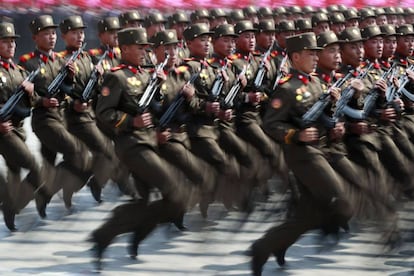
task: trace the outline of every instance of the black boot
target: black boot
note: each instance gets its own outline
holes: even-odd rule
[[[91,237],[88,241],[92,242],[93,244],[92,248],[91,249],[93,259],[92,262],[94,267],[96,271],[101,271],[102,269],[102,258],[105,247],[103,246],[98,242],[96,240],[94,237]]]
[[[16,229],[14,222],[15,218],[15,212],[10,208],[7,205],[3,204],[3,217],[6,225],[8,229],[12,232],[13,232],[17,231],[17,227]]]
[[[253,244],[251,248],[252,261],[251,262],[251,268],[254,276],[261,276],[263,267],[266,262],[268,257],[262,252],[261,253],[256,244]]]
[[[88,181],[87,185],[90,187],[91,193],[94,199],[99,203],[101,203],[102,202],[101,197],[101,193],[102,189],[98,182],[97,181],[95,177],[96,176],[92,176]]]
[[[35,197],[36,207],[40,217],[43,218],[47,217],[46,212],[46,207],[49,202],[50,202],[51,198],[51,196],[47,194],[46,190],[43,188],[39,188],[35,193]]]
[[[174,220],[173,223],[176,227],[178,230],[182,231],[182,232],[190,230],[185,226],[185,225],[183,221],[184,221],[184,214],[183,214],[181,215],[180,216],[180,217]]]
[[[130,243],[127,248],[128,254],[131,259],[136,259],[138,254],[139,240],[139,232],[134,232]]]
[[[281,266],[281,267],[285,265],[286,261],[285,260],[285,256],[286,250],[282,250],[278,252],[274,252],[273,255],[274,255],[279,266]]]

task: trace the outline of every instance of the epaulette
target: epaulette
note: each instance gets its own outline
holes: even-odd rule
[[[117,71],[126,67],[126,65],[124,64],[122,64],[115,67],[113,67],[109,70],[111,70],[111,72],[113,72]]]
[[[285,76],[286,77],[281,78],[278,84],[283,84],[290,80],[292,78],[292,74],[289,74]]]
[[[193,57],[189,57],[191,58],[184,58],[183,61],[185,62],[197,60]]]
[[[19,62],[26,62],[31,59],[35,56],[35,53],[33,52],[29,53],[28,53],[21,56],[19,60],[21,61]]]
[[[208,58],[207,61],[210,65],[211,64],[214,63],[217,59],[214,57],[210,57],[212,58]]]
[[[236,53],[231,55],[227,58],[230,60],[236,60],[240,58],[241,56],[241,54],[240,53]]]
[[[181,66],[176,67],[174,70],[176,74],[181,74],[189,70],[188,66],[181,65]]]
[[[275,50],[271,52],[270,56],[273,58],[277,57],[279,54],[280,53],[276,50]]]
[[[260,51],[256,50],[252,52],[252,55],[255,56],[261,56],[262,54]]]
[[[104,51],[100,48],[94,48],[96,49],[91,49],[87,52],[92,56],[101,55],[103,52]]]
[[[337,80],[342,78],[346,75],[345,74],[338,72],[337,71],[334,75],[335,79]]]
[[[58,52],[57,51],[57,55],[61,57],[65,57],[67,55],[68,51],[66,50]]]

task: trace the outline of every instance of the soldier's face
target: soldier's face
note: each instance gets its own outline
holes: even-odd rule
[[[276,38],[280,47],[285,48],[286,48],[286,38],[291,36],[296,34],[295,33],[294,31],[287,31],[285,32],[281,32],[276,34]]]
[[[0,56],[5,59],[9,59],[14,57],[16,45],[15,40],[14,38],[3,38],[5,39],[0,39]]]
[[[236,43],[236,47],[238,51],[245,52],[252,52],[255,50],[256,46],[256,40],[255,33],[250,31],[246,31],[246,32],[241,33],[239,37],[237,38]]]
[[[387,15],[387,21],[389,24],[398,25],[398,19],[397,15]]]
[[[142,23],[139,21],[133,21],[128,23],[124,26],[122,27],[125,28],[131,28],[129,27],[138,28],[142,28]]]
[[[341,33],[344,29],[345,31],[345,24],[343,23],[339,23],[335,24],[332,24],[330,27],[331,30],[337,34]]]
[[[376,19],[373,17],[369,17],[371,18],[367,18],[360,22],[359,25],[360,28],[364,28],[370,26],[376,25]]]
[[[413,55],[414,45],[414,36],[410,35],[406,36],[402,36],[397,38],[397,49],[396,51],[401,55],[407,57],[405,56],[409,56]]]
[[[57,36],[56,29],[54,28],[49,28],[39,31],[37,34],[33,35],[33,39],[38,49],[46,52],[54,49],[54,48],[56,44]]]
[[[341,53],[341,57],[344,64],[353,66],[354,68],[358,67],[364,56],[364,50],[363,43],[361,42],[355,42],[353,43],[347,43],[342,46]]]
[[[103,45],[107,45],[112,48],[118,46],[118,39],[117,30],[111,30],[113,31],[109,31],[101,33],[99,35],[100,40]]]
[[[136,66],[139,66],[145,64],[145,61],[146,49],[149,45],[123,45],[122,48],[122,58],[128,62]]]
[[[397,41],[395,36],[384,37],[384,45],[382,58],[388,58],[393,56],[396,50],[397,46]]]
[[[357,27],[359,26],[359,22],[358,19],[350,19],[346,21],[346,27]]]
[[[170,44],[166,45],[161,45],[156,48],[155,47],[155,52],[158,64],[159,63],[164,61],[166,56],[165,54],[169,54],[169,60],[167,61],[167,65],[168,67],[172,67],[177,64],[178,64],[178,48],[177,44]]]
[[[176,30],[177,34],[177,38],[180,40],[183,39],[183,35],[182,35],[184,30],[188,27],[188,24],[186,23],[178,23],[172,26],[171,27],[171,28]]]
[[[380,26],[383,25],[387,24],[387,19],[386,15],[380,15],[378,16],[377,16],[376,20],[376,24]]]
[[[292,61],[295,68],[298,70],[308,74],[314,72],[317,66],[319,58],[318,59],[317,51],[313,50],[302,50],[302,51],[294,53],[293,53],[292,57]]]
[[[331,44],[324,48],[322,51],[318,52],[319,61],[318,63],[318,67],[322,68],[323,70],[330,71],[339,69],[341,61],[340,48],[338,44]]]
[[[383,37],[377,36],[378,37],[371,38],[364,42],[364,46],[365,56],[370,59],[378,59],[382,57],[383,51]]]
[[[318,24],[316,24],[318,25],[313,28],[314,33],[317,35],[319,34],[327,31],[330,30],[329,23],[327,22],[322,22]]]
[[[225,36],[215,39],[213,44],[214,46],[214,52],[220,56],[224,58],[232,54],[235,48],[235,38],[230,36]]]
[[[273,32],[261,32],[256,35],[256,42],[258,46],[263,48],[268,49],[271,45],[272,43],[275,39],[275,33]]]
[[[73,29],[75,30],[71,30],[66,33],[62,34],[62,37],[67,47],[74,48],[80,48],[82,45],[85,39],[85,36],[84,29]]]
[[[202,35],[192,40],[187,42],[187,45],[190,51],[191,55],[202,58],[207,57],[209,53],[210,49],[210,36],[208,35]]]
[[[224,17],[218,17],[220,18],[213,19],[211,20],[210,25],[210,29],[212,29],[213,30],[216,26],[226,24],[228,23],[226,18]]]

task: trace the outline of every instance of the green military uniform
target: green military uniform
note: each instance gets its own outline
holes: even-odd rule
[[[63,161],[57,165],[56,177],[51,181],[47,183],[47,187],[52,195],[62,188],[62,182],[60,178],[65,179],[64,172],[70,172],[74,176],[85,178],[89,177],[88,168],[89,158],[84,146],[79,140],[66,129],[63,113],[64,109],[68,104],[68,99],[63,91],[59,90],[57,94],[52,96],[48,94],[48,87],[65,65],[65,59],[54,52],[45,53],[37,49],[34,52],[23,55],[20,59],[20,65],[29,71],[34,71],[42,62],[44,66],[34,81],[35,89],[39,97],[34,106],[32,118],[32,128],[41,143],[41,153],[46,162],[45,166],[54,166],[56,154],[63,153]],[[53,17],[46,15],[41,15],[30,22],[30,29],[34,35],[44,29],[58,27],[53,22]],[[43,106],[43,98],[49,98],[51,97],[56,98],[60,103],[58,107],[47,107]],[[69,78],[66,78],[63,85],[71,87],[73,80]]]
[[[386,169],[389,175],[390,175],[400,184],[403,191],[411,191],[414,183],[412,182],[409,171],[410,171],[409,167],[405,159],[405,157],[401,152],[394,141],[393,132],[394,124],[381,119],[380,115],[384,109],[389,108],[389,104],[381,91],[372,90],[374,84],[380,79],[384,72],[378,60],[371,60],[374,64],[374,65],[368,74],[366,86],[376,93],[380,93],[375,103],[375,109],[371,114],[367,114],[372,118],[371,120],[377,125],[376,129],[382,146],[378,152],[380,160]],[[369,26],[361,30],[361,34],[364,39],[368,39],[380,36],[383,37],[384,35],[378,26]],[[366,95],[362,95],[364,98]],[[400,137],[402,140],[403,136]]]
[[[24,94],[21,101],[16,106],[10,118],[0,118],[12,122],[13,128],[10,132],[0,134],[0,153],[3,157],[6,163],[8,170],[8,183],[2,183],[0,195],[1,196],[3,215],[6,225],[11,231],[16,230],[14,223],[14,218],[17,213],[27,205],[34,195],[34,191],[38,190],[36,203],[38,211],[41,217],[46,217],[45,208],[47,199],[47,194],[40,187],[42,183],[40,168],[31,152],[25,143],[25,133],[23,127],[23,119],[30,114],[30,110],[35,97],[35,94],[31,97],[23,91]],[[21,67],[17,65],[10,59],[5,59],[0,56],[0,104],[3,106],[9,99],[27,76],[26,71]],[[15,34],[13,23],[0,23],[0,39],[15,38],[20,37]],[[29,172],[22,183],[20,178],[21,168],[27,169]]]
[[[133,245],[130,249],[130,254],[135,257],[137,253],[137,245],[160,223],[174,220],[182,215],[183,205],[173,194],[174,178],[165,161],[157,153],[158,149],[156,137],[156,133],[152,127],[135,128],[131,122],[137,114],[138,110],[137,102],[142,95],[150,78],[150,74],[139,66],[123,61],[120,66],[114,68],[105,77],[100,97],[97,106],[97,115],[100,120],[113,127],[117,134],[114,138],[116,153],[120,160],[125,163],[139,181],[148,186],[157,186],[163,194],[163,199],[148,203],[146,201],[121,205],[114,209],[113,215],[107,222],[92,233],[92,238],[95,243],[96,257],[100,259],[105,248],[109,245],[113,238],[119,234],[133,231],[137,234],[134,238]],[[149,45],[145,29],[128,28],[119,32],[118,38],[120,45]]]
[[[102,66],[105,71],[109,71],[113,67],[118,66],[120,61],[121,55],[119,47],[109,47],[106,45],[101,45],[99,48],[91,49],[88,52],[92,59],[93,64],[97,64],[101,58],[103,54],[107,51],[106,57],[102,61]],[[119,21],[117,17],[108,17],[98,21],[97,28],[99,33],[101,33],[113,31],[117,31],[121,29]]]
[[[80,53],[74,64],[75,66],[74,85],[70,92],[72,100],[65,110],[65,117],[68,131],[79,138],[89,149],[93,153],[92,170],[94,176],[90,179],[88,183],[91,187],[92,193],[96,201],[101,202],[100,188],[106,183],[109,178],[109,174],[112,169],[110,164],[114,158],[114,153],[109,141],[98,128],[95,122],[95,115],[92,109],[92,104],[90,101],[86,103],[87,107],[81,111],[75,110],[74,106],[80,103],[82,98],[82,94],[89,80],[94,69],[94,65],[87,51]],[[73,30],[86,28],[80,16],[71,16],[61,21],[60,28],[62,33],[66,33],[70,30]],[[79,49],[68,48],[59,54],[63,57],[68,58]],[[67,206],[71,206],[71,194],[64,195],[64,199]],[[87,179],[85,179],[81,185],[85,184]],[[83,186],[77,188],[79,189]]]
[[[261,275],[262,267],[271,253],[277,256],[277,260],[280,265],[284,265],[284,256],[287,249],[304,233],[312,229],[319,228],[324,225],[332,223],[339,225],[346,224],[351,215],[351,207],[342,195],[340,179],[336,173],[329,164],[319,147],[318,143],[310,144],[299,141],[299,133],[304,127],[302,123],[302,116],[313,104],[321,93],[320,84],[317,79],[291,68],[289,75],[282,80],[272,98],[264,118],[264,128],[271,137],[283,145],[286,161],[288,166],[298,180],[301,195],[294,215],[281,225],[271,229],[260,239],[253,244],[252,251],[253,256],[252,267],[254,275]],[[301,35],[294,36],[287,38],[287,50],[293,52],[305,49],[314,50],[318,49],[314,33],[306,33]],[[321,139],[325,133],[320,125],[316,124]]]
[[[239,52],[236,48],[236,53],[231,58],[233,64],[237,71],[241,72],[245,66],[249,68],[246,71],[247,85],[243,90],[240,103],[238,106],[236,114],[236,120],[237,132],[239,136],[247,141],[257,148],[262,155],[273,160],[275,152],[270,140],[264,132],[261,127],[260,108],[260,104],[253,104],[248,101],[247,94],[249,92],[263,92],[267,89],[265,83],[259,87],[254,87],[254,83],[261,61],[261,54],[257,52],[253,53],[245,53]],[[242,21],[236,24],[235,29],[235,34],[241,34],[248,31],[257,31],[250,21]],[[266,69],[264,80],[273,78]]]

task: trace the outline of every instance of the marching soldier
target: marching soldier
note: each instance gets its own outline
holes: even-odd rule
[[[136,28],[143,27],[143,25],[144,19],[138,11],[134,10],[130,10],[120,14],[118,17],[121,28],[138,27]]]
[[[94,253],[97,260],[97,268],[100,269],[100,260],[104,251],[114,238],[120,234],[134,231],[136,235],[129,251],[131,256],[136,256],[139,243],[156,227],[158,223],[171,222],[181,216],[185,205],[174,194],[175,177],[172,175],[167,163],[158,154],[157,140],[168,140],[170,135],[168,131],[163,131],[157,134],[153,128],[152,115],[145,107],[137,105],[150,79],[150,74],[141,67],[145,64],[146,48],[149,44],[145,30],[137,28],[128,28],[118,32],[118,38],[121,50],[122,60],[121,64],[106,75],[102,87],[101,96],[98,100],[97,109],[97,116],[108,125],[112,126],[117,134],[114,139],[116,152],[121,161],[125,163],[138,180],[148,186],[155,185],[162,191],[163,199],[151,202],[142,201],[124,204],[115,208],[111,218],[92,233],[91,239],[94,243]],[[157,76],[161,78],[165,75],[162,71],[157,71]],[[144,108],[143,113],[139,108]]]
[[[168,25],[170,29],[174,29],[176,31],[177,35],[177,39],[179,40],[178,47],[178,57],[181,59],[188,58],[189,55],[187,47],[184,40],[183,33],[186,28],[187,28],[190,21],[187,15],[184,11],[177,11],[177,12],[171,15],[168,19]]]
[[[27,73],[23,68],[15,64],[13,60],[16,46],[15,39],[19,37],[15,32],[13,23],[0,23],[0,90],[2,111],[10,97],[16,96],[17,90],[22,89],[17,93],[24,93],[21,100],[11,111],[10,117],[5,114],[0,118],[0,153],[5,160],[8,170],[8,181],[2,185],[1,199],[2,203],[3,217],[6,225],[10,231],[16,231],[14,220],[17,213],[27,205],[30,200],[36,197],[36,206],[39,214],[43,219],[46,215],[45,209],[50,197],[44,187],[40,168],[35,158],[25,143],[25,133],[23,127],[23,119],[30,114],[31,105],[35,101],[36,97],[33,83],[27,79]],[[27,169],[29,172],[23,181],[20,180],[21,168]]]
[[[86,51],[83,51],[74,62],[75,67],[74,82],[75,84],[70,91],[69,94],[72,100],[65,110],[65,116],[68,130],[82,141],[93,154],[92,167],[93,176],[87,179],[93,196],[97,202],[101,203],[101,189],[109,178],[109,174],[113,169],[111,164],[114,157],[114,153],[108,140],[98,128],[95,122],[95,116],[92,107],[92,103],[94,95],[93,91],[94,87],[90,87],[90,92],[89,99],[85,98],[84,91],[89,80],[95,68],[92,59]],[[61,54],[64,58],[68,58],[75,52],[80,50],[84,42],[85,38],[84,28],[86,28],[80,16],[71,16],[60,22],[60,28],[66,48]],[[64,199],[67,207],[71,207],[71,195],[69,190]],[[101,75],[103,72],[103,68],[96,68],[96,74]],[[81,187],[74,187],[75,191],[83,186],[87,182],[82,179]]]
[[[88,52],[91,57],[94,64],[97,64],[103,54],[107,51],[105,58],[102,63],[103,70],[109,72],[110,68],[118,66],[120,61],[120,51],[118,45],[117,32],[121,29],[119,21],[117,17],[109,17],[102,19],[98,22],[97,26],[99,39],[101,44],[99,48],[91,49]]]
[[[85,182],[90,175],[89,169],[89,157],[84,145],[73,135],[66,128],[63,112],[69,101],[65,92],[69,90],[73,84],[73,77],[75,73],[75,69],[72,62],[68,63],[63,58],[53,51],[56,43],[57,36],[56,31],[57,25],[55,25],[51,16],[47,15],[41,15],[30,22],[30,27],[36,46],[35,51],[24,55],[20,58],[20,63],[27,71],[35,71],[39,63],[46,64],[34,80],[36,91],[40,97],[35,101],[32,117],[32,128],[41,143],[41,154],[44,159],[43,166],[48,175],[47,188],[51,196],[64,187],[64,195],[71,193],[63,183],[75,177],[83,178]],[[67,76],[60,87],[56,88],[56,91],[49,91],[49,87],[62,70],[66,70],[69,72]],[[55,159],[57,153],[63,153],[63,160],[55,167]],[[51,170],[54,166],[57,170]]]
[[[314,126],[302,126],[302,116],[312,105],[321,93],[319,82],[310,75],[316,67],[318,59],[317,50],[322,49],[317,47],[316,38],[313,33],[305,33],[287,38],[287,50],[292,66],[289,75],[281,81],[271,100],[264,119],[264,126],[268,134],[282,145],[288,167],[294,174],[297,179],[301,194],[297,207],[293,216],[284,223],[271,229],[260,239],[255,242],[252,247],[252,268],[254,276],[261,275],[263,266],[271,254],[275,255],[279,265],[283,265],[286,250],[303,234],[310,230],[319,228],[324,225],[333,223],[341,226],[346,224],[352,213],[352,209],[343,194],[339,177],[329,164],[325,156],[319,148],[321,139],[325,134],[318,124]]]

